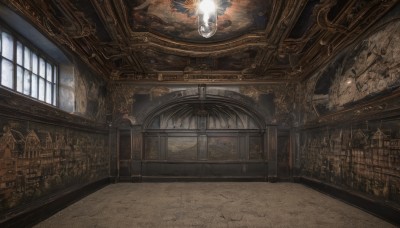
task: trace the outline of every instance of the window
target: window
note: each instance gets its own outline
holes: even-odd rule
[[[47,57],[35,49],[34,47],[19,39],[11,33],[5,31],[0,28],[0,82],[1,86],[11,89],[19,93],[26,95],[43,102],[56,106],[58,83],[58,66]]]

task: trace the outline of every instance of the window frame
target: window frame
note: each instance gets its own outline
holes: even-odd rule
[[[59,103],[60,68],[60,64],[43,51],[34,45],[25,38],[6,25],[0,22],[0,88],[10,90],[24,96],[41,103],[55,107],[58,107]],[[2,74],[3,61],[10,61],[12,64],[13,73],[12,74],[12,89],[6,85],[3,85],[2,80],[3,75]],[[5,33],[12,37],[13,45],[12,49],[13,59],[11,60],[3,56],[2,49],[4,44],[3,41],[3,33]],[[25,91],[25,77],[29,78],[29,93]],[[26,67],[25,56],[25,51],[29,50],[29,60],[28,67]],[[36,71],[34,68],[34,56],[36,56]],[[44,67],[40,68],[41,61],[44,62]],[[36,95],[32,91],[36,89]],[[40,71],[44,69],[44,74]],[[22,55],[18,57],[18,53]],[[51,74],[47,72],[51,70]],[[33,80],[35,76],[37,80]],[[32,85],[33,81],[36,85]],[[21,48],[20,53],[18,48]]]

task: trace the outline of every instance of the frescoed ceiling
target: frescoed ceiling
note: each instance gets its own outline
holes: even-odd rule
[[[327,64],[334,56],[359,37],[378,20],[397,4],[399,0],[293,0],[289,1],[273,0],[215,0],[218,7],[218,28],[215,35],[207,39],[199,35],[197,29],[196,0],[74,0],[66,1],[52,0],[46,1],[0,0],[3,3],[31,22],[42,32],[59,45],[75,53],[94,70],[112,80],[157,81],[185,82],[246,81],[297,81],[308,77],[316,70]]]
[[[258,0],[243,0],[239,1],[221,0],[217,0],[218,10],[218,31],[213,37],[206,39],[200,36],[197,30],[196,0],[172,0],[168,1],[162,0],[140,0],[142,1],[127,0],[129,23],[133,32],[150,32],[170,39],[192,43],[214,42],[218,42],[230,40],[252,32],[262,32],[265,30],[269,15],[271,12],[271,5],[272,1]]]

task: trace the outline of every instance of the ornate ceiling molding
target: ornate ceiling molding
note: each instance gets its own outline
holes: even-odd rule
[[[87,19],[84,12],[79,10],[69,1],[29,1],[17,0],[13,1],[9,0],[4,0],[3,2],[12,9],[16,11],[22,16],[35,25],[40,31],[46,35],[57,44],[66,47],[70,51],[76,54],[84,62],[106,80],[111,68],[110,63],[101,58],[101,54],[98,50],[95,44],[99,42],[95,34],[96,29],[94,24]]]
[[[209,56],[216,57],[229,54],[235,52],[239,50],[243,50],[250,47],[267,48],[269,47],[267,40],[262,34],[247,34],[240,37],[236,39],[223,42],[206,44],[198,44],[185,42],[181,42],[175,41],[150,33],[146,32],[142,33],[132,32],[131,40],[137,42],[131,42],[129,48],[137,50],[145,50],[149,48],[159,50],[169,54],[174,54],[193,57],[202,57]]]
[[[28,20],[57,44],[72,52],[95,71],[107,79],[116,80],[150,80],[159,81],[159,76],[175,78],[172,81],[184,81],[188,78],[200,78],[210,82],[221,80],[277,80],[275,79],[298,81],[303,80],[329,61],[343,49],[361,37],[366,31],[389,11],[394,5],[398,4],[398,0],[351,0],[347,1],[341,0],[308,1],[304,0],[287,1],[271,0],[267,5],[268,12],[255,11],[250,0],[231,0],[226,9],[246,5],[252,8],[254,22],[261,19],[265,28],[261,30],[248,29],[249,31],[239,36],[230,36],[217,42],[203,41],[185,42],[176,37],[154,32],[150,29],[146,30],[147,23],[142,25],[142,30],[132,29],[132,21],[141,22],[136,16],[147,16],[150,21],[142,23],[164,22],[162,16],[184,15],[184,13],[168,15],[173,11],[173,3],[178,0],[171,1],[171,9],[164,12],[155,11],[156,15],[147,15],[149,10],[140,8],[140,12],[134,11],[142,1],[114,0],[66,1],[51,0],[47,1],[0,0]],[[234,17],[227,9],[225,18]],[[200,65],[195,61],[201,58]]]

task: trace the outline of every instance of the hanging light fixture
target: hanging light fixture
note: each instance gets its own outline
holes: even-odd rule
[[[198,22],[198,31],[200,35],[206,38],[209,38],[215,34],[217,30],[217,6],[214,0],[199,0],[197,8]]]

